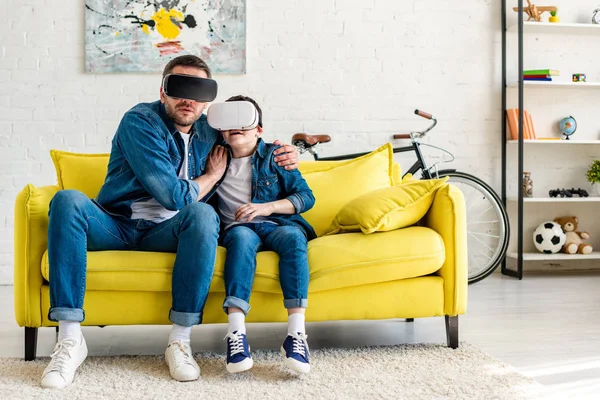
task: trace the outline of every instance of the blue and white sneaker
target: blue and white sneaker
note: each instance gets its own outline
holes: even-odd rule
[[[285,359],[284,365],[293,370],[302,373],[310,373],[309,354],[309,347],[307,343],[307,335],[303,333],[298,332],[296,333],[289,333],[284,342],[281,348],[281,352]]]
[[[227,347],[226,368],[228,372],[233,373],[243,372],[253,367],[253,361],[250,354],[250,347],[247,341],[246,335],[237,331],[235,331],[227,334],[224,339],[227,339]]]

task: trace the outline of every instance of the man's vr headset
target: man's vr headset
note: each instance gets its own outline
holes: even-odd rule
[[[252,103],[247,101],[229,101],[231,102],[215,103],[209,106],[207,113],[208,124],[213,128],[220,131],[235,130],[249,130],[255,128],[262,123],[260,120],[258,111]]]
[[[215,80],[193,76],[176,74],[169,74],[164,77],[162,86],[164,94],[170,97],[191,100],[204,103],[213,101],[217,95],[217,84]]]

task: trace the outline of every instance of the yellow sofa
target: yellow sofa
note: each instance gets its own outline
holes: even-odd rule
[[[408,322],[421,317],[445,316],[448,346],[458,348],[458,316],[466,311],[468,282],[467,275],[466,217],[463,195],[455,186],[444,183],[433,192],[422,217],[416,224],[396,229],[365,234],[360,231],[328,234],[332,221],[348,201],[382,188],[403,185],[400,170],[394,161],[390,146],[386,145],[366,156],[352,160],[333,162],[301,161],[300,169],[316,197],[315,207],[304,215],[320,236],[309,243],[308,250],[310,268],[309,305],[306,314],[307,321],[407,318]],[[16,322],[25,329],[25,360],[35,359],[38,327],[57,326],[48,320],[49,300],[47,244],[48,211],[50,200],[60,189],[77,189],[94,198],[104,179],[108,162],[108,154],[91,155],[51,151],[57,174],[57,185],[39,187],[29,184],[19,193],[15,203],[14,293]],[[119,325],[169,324],[168,314],[171,304],[171,272],[175,255],[170,253],[123,251],[88,251],[87,285],[84,306],[86,318],[82,325],[96,326]],[[277,255],[272,252],[260,252],[257,257],[257,271],[250,302],[252,309],[247,317],[247,322],[281,322],[287,319],[278,278]],[[222,306],[224,295],[223,269],[226,250],[219,246],[212,283],[204,312],[203,323],[223,323],[227,321]]]

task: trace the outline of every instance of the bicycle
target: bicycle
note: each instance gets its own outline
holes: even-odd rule
[[[451,161],[455,159],[452,153],[439,147],[419,142],[427,133],[436,126],[437,120],[433,115],[416,109],[415,114],[432,121],[431,125],[422,131],[416,131],[409,134],[399,134],[393,135],[393,139],[410,139],[412,145],[392,148],[394,153],[414,152],[417,160],[402,177],[410,174],[414,176],[417,172],[421,172],[421,179],[429,179],[449,177],[448,182],[458,187],[462,192],[465,198],[467,218],[468,246],[468,281],[470,285],[485,278],[495,271],[505,258],[509,240],[509,223],[507,213],[503,204],[496,192],[485,182],[473,175],[452,169],[438,170],[439,161],[428,167],[426,163],[420,146],[432,147],[444,152],[452,157]],[[331,137],[327,135],[311,135],[304,133],[293,134],[292,142],[301,154],[307,151],[312,155],[315,161],[334,161],[354,158],[367,154],[366,152],[326,157],[320,157],[317,149],[319,144],[331,141]]]

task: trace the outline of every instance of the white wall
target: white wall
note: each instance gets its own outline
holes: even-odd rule
[[[331,0],[248,0],[247,74],[239,76],[217,76],[220,86],[219,101],[239,92],[253,96],[263,107],[267,138],[289,141],[293,132],[332,133],[333,143],[324,147],[321,153],[330,155],[373,149],[390,140],[391,135],[425,127],[426,121],[411,114],[416,107],[437,115],[440,124],[431,134],[431,143],[450,149],[456,156],[455,167],[478,175],[500,190],[501,66],[500,0],[437,1],[413,0],[369,0],[353,1]],[[12,283],[13,212],[15,196],[28,182],[39,186],[57,182],[48,151],[53,148],[81,152],[108,152],[110,141],[122,114],[139,101],[152,101],[158,98],[159,74],[88,74],[84,72],[84,1],[0,0],[3,15],[0,35],[0,283]]]

